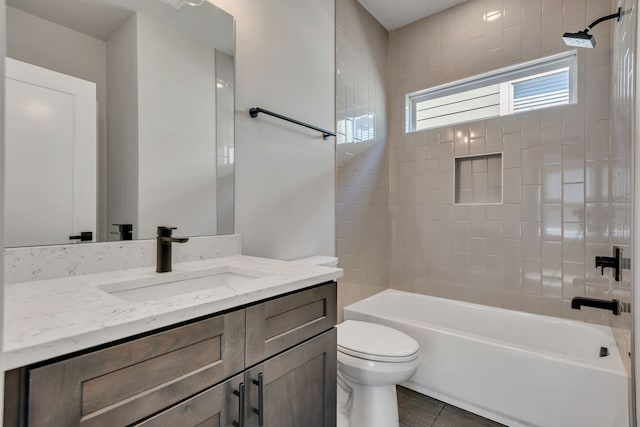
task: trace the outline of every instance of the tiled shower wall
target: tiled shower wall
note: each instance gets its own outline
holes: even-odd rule
[[[593,30],[598,48],[578,50],[578,104],[409,134],[405,134],[405,94],[501,67],[565,51],[561,36],[564,31],[578,31],[597,18],[608,14],[617,6],[606,0],[473,0],[390,33],[389,194],[391,229],[389,282],[391,287],[525,311],[605,323],[610,321],[605,313],[595,309],[571,310],[570,299],[578,294],[611,299],[614,287],[608,274],[602,276],[594,267],[595,255],[610,255],[615,226],[608,227],[609,209],[615,204],[610,193],[610,159],[615,164],[618,152],[610,156],[611,22],[603,23]],[[503,205],[454,205],[454,156],[503,152]],[[499,19],[485,22],[484,14],[499,10]]]
[[[635,139],[635,94],[633,86],[636,48],[637,0],[623,0],[615,2],[624,12],[622,19],[613,29],[613,45],[612,54],[613,72],[611,78],[613,104],[611,122],[612,129],[611,156],[611,224],[610,222],[612,243],[622,248],[623,257],[633,258],[631,251],[632,230],[633,176],[633,148],[632,143]],[[614,282],[614,292],[612,296],[628,303],[631,299],[631,270],[623,269],[621,282]],[[631,313],[624,313],[618,317],[613,317],[613,325],[624,330],[631,330]],[[621,349],[621,354],[626,355],[631,351],[630,335],[626,334],[616,334],[618,345]],[[628,358],[622,357],[627,362]]]
[[[338,129],[337,162],[337,256],[345,274],[339,285],[338,296],[339,313],[342,313],[342,307],[388,287],[387,265],[389,242],[387,118],[386,108],[387,96],[389,33],[355,0],[336,0],[336,93]],[[358,121],[360,125],[356,131],[346,130],[355,119],[373,115],[373,129],[362,125],[362,118]]]

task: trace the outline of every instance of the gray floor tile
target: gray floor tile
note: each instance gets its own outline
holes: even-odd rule
[[[446,405],[445,407],[434,423],[432,427],[499,427],[503,425],[479,416],[452,406]]]
[[[397,388],[400,427],[497,427],[503,425],[446,404],[442,402],[399,386]]]
[[[400,419],[401,425],[405,425],[407,427],[432,427],[436,421],[436,419],[425,415],[415,411],[411,411],[400,415]]]
[[[399,386],[397,388],[399,411],[418,411],[423,415],[435,419],[441,411],[445,405],[443,402],[437,400],[413,391]]]

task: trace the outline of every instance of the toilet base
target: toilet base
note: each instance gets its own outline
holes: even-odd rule
[[[374,386],[364,386],[346,380],[338,373],[338,397],[337,395],[338,406],[337,410],[338,416],[338,420],[337,427],[399,427],[399,420],[396,389],[396,385]]]

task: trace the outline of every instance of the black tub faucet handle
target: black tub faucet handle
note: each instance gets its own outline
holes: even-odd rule
[[[595,256],[595,268],[601,268],[601,274],[604,275],[604,268],[612,268],[614,271],[614,278],[616,281],[620,281],[621,255],[621,249],[617,246],[613,246],[613,257],[601,256]]]

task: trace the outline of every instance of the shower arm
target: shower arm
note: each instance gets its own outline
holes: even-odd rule
[[[618,22],[620,20],[622,15],[621,8],[622,7],[619,7],[617,13],[606,16],[600,18],[591,23],[584,31],[584,32],[588,32],[600,23],[611,19],[617,18]]]

